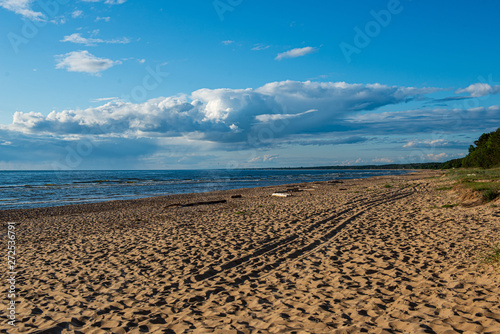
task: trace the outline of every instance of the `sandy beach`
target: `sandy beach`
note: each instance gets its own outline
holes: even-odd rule
[[[17,285],[16,328],[8,324],[4,304],[0,333],[359,333],[500,333],[500,267],[482,262],[480,254],[492,243],[500,239],[500,208],[490,204],[469,207],[457,206],[459,196],[452,190],[438,190],[453,184],[438,171],[426,171],[400,176],[389,176],[344,181],[340,183],[324,182],[257,188],[39,209],[0,211],[2,231],[7,231],[7,222],[16,222],[17,258]],[[271,193],[288,191],[291,197],[272,197]],[[6,233],[2,232],[3,244],[7,244]]]

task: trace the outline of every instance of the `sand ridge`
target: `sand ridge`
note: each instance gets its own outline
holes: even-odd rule
[[[410,175],[381,177],[337,183],[319,182],[300,185],[247,189],[37,210],[0,211],[0,221],[16,220],[19,225],[19,275],[22,279],[18,310],[18,327],[13,331],[4,321],[0,326],[1,332],[92,333],[294,333],[481,333],[500,333],[499,268],[481,263],[475,255],[500,236],[500,210],[492,206],[440,208],[445,204],[455,203],[457,195],[450,191],[435,190],[448,182],[439,172],[425,172]],[[308,190],[292,192],[292,197],[282,198],[270,197],[272,193],[292,188]],[[181,204],[221,200],[227,203],[186,206]],[[241,198],[230,197],[241,193]]]

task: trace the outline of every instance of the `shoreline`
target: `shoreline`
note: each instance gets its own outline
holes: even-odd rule
[[[337,171],[328,170],[310,171],[234,170],[201,170],[197,171],[85,171],[77,172],[71,171],[55,179],[58,174],[42,172],[30,172],[22,177],[15,171],[12,183],[7,176],[1,185],[2,198],[0,202],[0,210],[8,210],[51,207],[69,205],[89,204],[117,200],[129,200],[189,193],[198,193],[223,190],[258,187],[290,183],[324,181],[339,178],[343,179],[391,174],[396,175],[408,173],[409,171],[383,170],[347,171],[343,170]],[[25,178],[22,183],[16,184],[16,177]]]
[[[68,212],[76,213],[93,212],[104,210],[112,210],[117,208],[126,207],[130,205],[138,205],[142,202],[149,202],[142,205],[148,205],[151,201],[172,199],[182,201],[184,197],[189,198],[213,194],[214,196],[218,195],[223,196],[225,192],[240,192],[249,189],[284,188],[299,184],[325,183],[329,181],[311,181],[309,182],[292,183],[280,185],[262,186],[210,191],[203,192],[183,193],[156,196],[144,197],[133,199],[114,199],[88,203],[68,204],[53,206],[13,209],[0,209],[0,222],[20,216],[30,217],[34,218],[40,215],[48,215],[52,214],[59,215]],[[425,171],[416,171],[412,170],[405,174],[376,176],[365,178],[343,179],[337,179],[343,182],[351,180],[367,180],[379,177],[398,177],[412,174],[425,173]]]
[[[461,331],[494,333],[500,331],[500,273],[497,267],[482,263],[475,254],[484,250],[488,243],[500,237],[500,209],[487,205],[470,208],[444,206],[456,202],[457,196],[451,191],[437,191],[452,182],[437,171],[424,171],[404,175],[345,180],[341,183],[316,182],[179,195],[71,206],[19,210],[6,217],[0,210],[0,225],[5,229],[9,218],[16,218],[19,257],[17,274],[20,282],[16,305],[17,333],[49,332],[136,333],[142,332],[161,333],[168,329],[172,333],[343,333],[347,332],[398,333]],[[294,189],[288,198],[271,197],[272,192]],[[11,328],[4,318],[0,325],[0,332],[5,333]]]

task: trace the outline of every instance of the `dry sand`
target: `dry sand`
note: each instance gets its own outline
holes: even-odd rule
[[[4,303],[0,333],[21,333],[213,333],[500,333],[500,268],[479,261],[477,254],[500,236],[500,208],[491,206],[440,208],[445,204],[457,203],[457,195],[450,190],[435,190],[451,183],[438,172],[424,172],[405,176],[380,177],[334,184],[324,182],[304,184],[291,197],[281,198],[269,195],[291,188],[283,186],[216,192],[199,195],[185,195],[44,209],[0,211],[1,228],[6,231],[6,221],[18,222],[18,285],[17,328],[7,325]],[[178,204],[224,200],[228,202],[187,206]],[[241,193],[241,198],[230,197]]]

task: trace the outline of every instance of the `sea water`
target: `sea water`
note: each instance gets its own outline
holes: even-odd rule
[[[0,210],[42,207],[98,202],[110,200],[130,199],[186,193],[196,193],[221,190],[278,185],[294,183],[343,179],[364,178],[382,175],[401,175],[408,172],[407,170],[307,170],[303,169],[293,170],[162,170],[68,171],[0,171]]]

